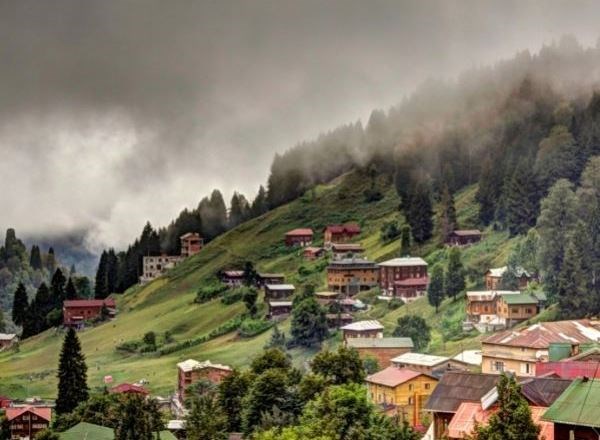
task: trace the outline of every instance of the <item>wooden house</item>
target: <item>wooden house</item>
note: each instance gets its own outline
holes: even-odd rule
[[[190,232],[185,234],[180,237],[181,249],[181,256],[184,258],[197,254],[202,249],[203,245],[203,238],[197,233]]]
[[[346,259],[357,258],[361,258],[364,253],[364,249],[361,244],[355,243],[331,243],[331,250],[332,256],[334,260]]]
[[[353,316],[348,313],[327,313],[326,316],[327,324],[329,328],[335,328],[345,326],[353,322]]]
[[[108,390],[109,393],[114,394],[135,394],[143,396],[149,395],[149,391],[147,389],[140,385],[131,384],[127,383],[123,383],[113,387]]]
[[[398,417],[402,422],[406,422],[413,427],[421,425],[424,414],[423,406],[437,385],[438,379],[423,373],[406,369],[400,369],[390,366],[374,374],[367,376],[366,381],[369,399],[383,410],[387,415]]]
[[[407,352],[391,359],[391,363],[397,368],[405,368],[431,375],[440,376],[446,372],[454,370],[467,371],[471,370],[472,366],[459,360],[443,356],[438,356],[426,354],[410,352]]]
[[[343,327],[341,327],[342,333],[342,338],[345,344],[349,338],[383,338],[383,331],[384,327],[378,321],[374,320],[366,320],[362,321],[354,322]]]
[[[269,300],[274,299],[276,300],[279,299],[289,298],[293,296],[295,291],[295,286],[291,284],[267,284],[264,286],[265,294],[265,299]]]
[[[504,323],[506,327],[511,327],[518,323],[529,319],[535,316],[543,309],[546,299],[545,295],[538,293],[520,293],[516,295],[512,294],[499,294],[497,302],[497,314],[500,319]]]
[[[268,316],[270,320],[275,318],[288,316],[292,310],[292,301],[268,301]]]
[[[489,269],[485,274],[485,285],[487,290],[497,290],[501,288],[501,284],[502,278],[508,269],[506,265],[502,267]],[[518,290],[525,290],[533,278],[525,269],[519,267],[516,270],[516,275],[518,279]]]
[[[285,278],[284,274],[278,273],[274,273],[258,272],[257,287],[263,287],[267,284],[273,284],[271,285],[280,284],[285,284]]]
[[[415,257],[403,257],[393,259],[378,263],[379,273],[379,284],[383,295],[397,297],[409,302],[424,295],[427,289],[428,279],[427,263],[421,258]]]
[[[179,402],[184,402],[188,387],[201,380],[207,380],[215,384],[221,383],[222,379],[232,374],[233,370],[228,366],[220,364],[214,364],[209,361],[199,362],[193,359],[189,359],[177,364],[178,372],[178,382],[177,395]]]
[[[6,396],[0,395],[0,410],[2,410],[11,406],[13,400],[10,398]]]
[[[320,247],[306,246],[303,251],[303,255],[305,259],[311,261],[311,260],[315,260],[322,257],[324,255],[325,251],[322,247]]]
[[[10,439],[34,439],[37,433],[45,429],[49,428],[52,416],[52,411],[50,407],[27,406],[22,407],[11,407],[5,409],[5,415],[8,422],[10,433]]]
[[[323,291],[321,292],[315,292],[314,296],[316,300],[319,304],[323,306],[327,306],[334,302],[340,298],[340,293],[338,292]]]
[[[359,225],[355,223],[349,223],[341,225],[328,225],[324,230],[324,243],[327,248],[333,243],[346,243],[352,240],[356,236],[360,234],[361,230]]]
[[[16,334],[12,334],[0,333],[0,352],[1,350],[9,348],[18,341],[18,337]]]
[[[104,299],[91,299],[65,300],[63,303],[63,325],[69,327],[82,328],[86,321],[90,321],[100,317],[102,313],[103,307],[106,311],[109,318],[114,318],[116,314],[116,304],[114,298],[108,298]]]
[[[382,338],[351,338],[346,341],[346,347],[356,349],[362,359],[369,357],[377,359],[380,368],[390,367],[392,359],[402,354],[412,351],[413,347],[413,343],[411,338],[395,337],[384,337]]]
[[[500,295],[519,295],[520,291],[499,291],[490,290],[486,291],[467,291],[467,302],[466,309],[467,319],[473,322],[490,322],[497,317],[498,307],[498,300]]]
[[[231,288],[240,287],[244,282],[244,270],[224,270],[219,273],[218,277],[222,283],[226,285]]]
[[[456,246],[465,246],[473,244],[481,241],[482,235],[481,231],[477,230],[455,230],[449,234],[446,244]]]
[[[299,228],[287,232],[285,235],[285,245],[289,247],[296,246],[305,247],[311,245],[313,240],[313,230],[309,228]]]
[[[352,295],[362,291],[368,290],[378,285],[379,276],[379,270],[374,262],[362,259],[344,259],[331,262],[327,267],[327,283],[330,290],[339,292],[348,295]]]
[[[600,429],[600,380],[585,378],[575,379],[571,384],[543,415],[542,420],[554,423],[554,431],[553,436],[554,440],[598,440]]]

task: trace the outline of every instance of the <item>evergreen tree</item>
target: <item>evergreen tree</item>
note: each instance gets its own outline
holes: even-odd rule
[[[87,368],[79,339],[75,331],[69,327],[65,336],[59,360],[58,373],[58,394],[56,402],[56,411],[58,415],[72,412],[80,403],[87,401],[89,394],[89,390],[87,384]]]
[[[286,347],[286,342],[285,333],[280,331],[278,326],[279,325],[275,324],[269,342],[265,346],[266,349],[271,348],[277,348],[283,351]]]
[[[220,406],[224,411],[227,417],[228,432],[239,432],[242,427],[242,400],[247,393],[254,378],[252,373],[244,373],[234,370],[233,373],[223,379],[219,385],[218,391],[219,393],[219,402]]]
[[[427,296],[429,304],[435,308],[438,314],[439,307],[444,297],[444,275],[443,268],[440,264],[436,264],[433,268],[430,282],[428,288]]]
[[[36,270],[40,270],[44,267],[43,266],[40,250],[38,246],[37,245],[33,245],[30,252],[30,267]]]
[[[537,183],[533,174],[530,168],[526,162],[520,162],[515,171],[505,187],[503,195],[506,208],[506,221],[508,229],[511,235],[525,234],[529,228],[535,225],[538,211],[538,196]]]
[[[446,294],[454,299],[455,299],[458,294],[464,291],[466,287],[464,266],[461,261],[461,250],[457,247],[452,247],[449,251],[448,264],[444,282]]]
[[[269,208],[267,202],[267,194],[264,187],[261,185],[259,188],[257,195],[252,203],[250,210],[252,217],[257,217],[267,212]]]
[[[119,266],[118,263],[118,259],[114,250],[115,249],[109,249],[106,256],[106,287],[108,295],[117,291],[118,277],[118,270]]]
[[[226,440],[230,437],[227,430],[228,424],[228,420],[226,415],[221,408],[215,395],[211,393],[193,399],[192,403],[191,410],[186,418],[186,434],[188,440]]]
[[[117,417],[117,421],[115,429],[115,440],[153,440],[159,437],[160,433],[164,428],[158,406],[154,399],[146,399],[136,394],[126,394],[120,401],[116,409]]]
[[[106,251],[103,251],[100,258],[96,274],[95,283],[95,299],[104,299],[109,295],[107,279],[107,273],[108,255]]]
[[[39,287],[34,298],[31,303],[27,311],[27,315],[24,323],[23,324],[23,338],[35,335],[45,330],[50,327],[48,320],[48,315],[53,309],[55,303],[48,288],[44,282]]]
[[[70,277],[68,280],[65,290],[65,298],[68,300],[73,300],[78,299],[78,295],[77,290],[73,282],[73,279]]]
[[[498,158],[494,158],[488,157],[483,161],[478,188],[475,198],[479,205],[479,220],[485,225],[490,224],[494,219],[497,202],[500,196],[502,185],[502,170],[498,165]]]
[[[419,352],[425,349],[428,345],[431,339],[431,328],[422,317],[414,315],[407,315],[398,318],[396,327],[393,333],[393,336],[398,337],[408,337],[412,339],[415,351]]]
[[[249,218],[250,212],[250,207],[245,197],[241,194],[234,192],[230,203],[229,222],[228,224],[229,228],[234,228]]]
[[[257,304],[256,304],[258,296],[258,291],[252,287],[248,287],[244,293],[242,298],[245,305],[250,316],[255,316],[257,312]]]
[[[581,162],[578,152],[579,148],[575,140],[567,127],[563,125],[557,125],[551,129],[549,136],[543,139],[540,143],[534,168],[534,171],[542,189],[548,188],[561,177],[569,180],[574,183],[582,170]]]
[[[19,283],[14,295],[12,313],[12,320],[16,325],[23,326],[25,321],[27,318],[29,303],[27,292],[25,287],[23,283]]]
[[[450,193],[447,186],[445,184],[442,193],[440,203],[440,208],[438,220],[442,243],[446,243],[450,235],[458,226],[455,206],[454,205],[454,198]]]
[[[415,242],[422,243],[428,240],[432,235],[433,229],[431,196],[428,184],[424,182],[418,182],[413,188],[409,198],[410,202],[406,216],[411,228],[412,234]]]
[[[56,258],[54,250],[52,247],[50,247],[46,258],[46,268],[48,272],[53,274],[55,272],[56,268]]]
[[[400,256],[403,257],[410,256],[411,240],[411,231],[409,225],[403,225],[401,232],[401,237]]]
[[[520,386],[517,382],[514,376],[508,376],[503,373],[497,386],[498,394],[498,401],[499,409],[489,419],[487,426],[477,426],[474,435],[475,440],[537,440],[540,432],[540,427],[533,422],[529,405],[521,393]]]
[[[6,323],[4,319],[4,314],[1,308],[0,311],[0,332],[5,332],[6,330]]]
[[[65,288],[66,280],[61,269],[57,268],[52,278],[50,287],[53,304],[54,308],[62,309],[63,302],[66,298]]]
[[[314,297],[310,297],[304,299],[292,308],[292,313],[291,334],[295,342],[303,346],[310,346],[316,343],[322,342],[328,335],[328,328],[324,309],[318,304]]]
[[[243,277],[245,285],[249,287],[254,286],[257,284],[259,277],[258,273],[255,269],[253,263],[250,261],[246,261],[244,266]]]

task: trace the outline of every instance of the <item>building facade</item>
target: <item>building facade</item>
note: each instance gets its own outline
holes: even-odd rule
[[[353,295],[361,291],[365,291],[377,286],[379,279],[379,270],[374,262],[362,259],[344,259],[331,262],[327,268],[327,277],[328,289],[348,295]]]
[[[185,234],[180,237],[181,247],[181,256],[184,258],[197,254],[202,249],[203,245],[203,238],[197,233],[190,233]]]
[[[350,223],[342,225],[331,225],[327,226],[324,230],[324,243],[327,248],[333,244],[331,243],[346,243],[352,240],[356,236],[360,234],[361,230],[360,226],[355,223]]]
[[[379,284],[383,295],[398,297],[410,301],[415,299],[423,295],[427,289],[428,279],[427,263],[423,259],[416,257],[405,257],[401,258],[396,258],[382,262],[378,264],[379,272]]]
[[[354,348],[362,359],[370,357],[376,359],[380,368],[385,368],[391,365],[391,360],[396,357],[413,350],[413,343],[411,338],[391,337],[387,338],[383,338],[351,338],[347,339],[346,344],[348,348]]]
[[[285,245],[289,247],[296,246],[304,247],[309,246],[312,244],[314,234],[312,229],[308,228],[299,228],[287,232],[285,235]]]
[[[107,299],[73,300],[65,300],[63,303],[63,326],[74,327],[80,328],[86,323],[84,322],[93,320],[101,316],[104,307],[110,319],[116,315],[116,301],[112,298],[105,298]]]
[[[26,407],[16,407],[6,408],[5,412],[9,425],[11,440],[17,440],[28,439],[33,440],[37,433],[49,427],[51,420],[51,408],[45,407],[40,407],[28,406]]]
[[[456,230],[449,234],[446,244],[453,246],[467,246],[481,241],[482,235],[481,231],[477,230]]]
[[[178,370],[178,377],[177,396],[180,402],[185,402],[187,388],[201,380],[207,380],[215,384],[219,383],[226,377],[232,374],[233,370],[228,366],[220,364],[214,364],[209,361],[199,362],[193,359],[189,359],[177,364]]]
[[[266,284],[264,287],[265,295],[265,299],[270,300],[275,300],[280,299],[289,298],[293,296],[295,291],[295,286],[291,284]]]
[[[502,267],[489,269],[485,274],[485,285],[487,290],[497,290],[501,288],[501,284],[502,278],[508,269],[506,265]],[[518,289],[522,290],[526,289],[529,283],[532,279],[528,272],[521,268],[516,268],[516,275],[518,279]]]
[[[0,352],[4,349],[9,348],[15,343],[18,341],[18,337],[16,334],[12,334],[0,333]]]
[[[140,279],[140,283],[145,284],[163,275],[169,270],[173,268],[183,260],[183,257],[179,256],[174,256],[163,255],[159,256],[143,256],[143,273]]]
[[[383,338],[383,331],[384,327],[377,320],[368,320],[364,321],[358,321],[341,327],[343,340],[345,345],[350,338]]]

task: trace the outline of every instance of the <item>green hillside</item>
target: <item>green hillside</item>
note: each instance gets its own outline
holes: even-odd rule
[[[152,393],[165,395],[173,391],[176,381],[176,363],[187,358],[207,359],[240,367],[248,364],[250,358],[262,349],[269,337],[270,331],[249,339],[240,339],[235,332],[162,356],[154,354],[124,354],[115,350],[116,344],[139,339],[148,331],[155,331],[160,337],[167,331],[179,342],[203,336],[244,312],[244,304],[223,305],[218,299],[204,304],[194,304],[195,292],[220,269],[242,264],[247,260],[253,261],[259,270],[285,273],[288,281],[300,286],[309,282],[325,288],[324,261],[305,263],[298,250],[290,250],[283,245],[283,234],[294,227],[311,227],[317,231],[317,242],[322,239],[320,231],[327,224],[358,220],[363,231],[360,237],[369,258],[379,261],[397,255],[399,242],[384,243],[379,239],[381,225],[392,219],[403,220],[398,213],[399,200],[391,183],[383,175],[377,183],[384,196],[381,201],[370,203],[364,201],[363,191],[370,186],[369,177],[356,170],[309,191],[299,199],[243,224],[209,243],[201,253],[188,259],[163,278],[144,286],[136,286],[117,298],[119,313],[114,321],[79,332],[89,369],[89,383],[91,387],[101,386],[104,375],[112,375],[115,382],[147,379]],[[34,395],[51,398],[55,393],[55,372],[63,331],[50,330],[20,344],[19,350],[0,354],[0,393],[18,397]],[[437,318],[425,298],[414,303],[389,311],[387,304],[377,304],[364,316],[379,318],[386,327],[386,333],[391,333],[398,317],[409,312],[425,316],[434,328],[430,351],[448,353],[477,345],[478,336],[462,338],[456,326],[463,318],[463,300],[445,301]],[[485,240],[465,251],[464,258],[470,272],[477,275],[471,284],[478,281],[488,265],[503,263],[511,244],[505,233],[487,231]],[[475,187],[470,187],[456,195],[456,206],[462,227],[474,226],[477,210],[474,201]],[[413,253],[426,257],[430,263],[444,260],[446,251],[431,243]],[[292,354],[298,366],[314,353],[294,348]],[[329,346],[336,346],[338,338],[334,337],[325,343]],[[287,321],[282,327],[287,330],[290,326]]]

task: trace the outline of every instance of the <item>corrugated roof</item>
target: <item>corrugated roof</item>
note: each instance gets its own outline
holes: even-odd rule
[[[360,258],[346,258],[342,259],[333,261],[329,264],[328,268],[336,268],[336,266],[345,267],[345,266],[352,267],[358,267],[375,268],[376,264],[372,261],[366,259]]]
[[[482,341],[485,344],[489,344],[513,346],[540,349],[547,349],[552,342],[560,342],[578,344],[588,342],[596,342],[600,341],[600,331],[591,325],[589,320],[574,320],[572,321],[564,321],[537,323],[522,330],[509,330],[493,334]]]
[[[389,267],[395,267],[418,266],[427,266],[427,262],[419,257],[399,257],[401,258],[396,258],[385,261],[377,264],[380,266]]]
[[[432,367],[448,361],[450,358],[446,357],[418,353],[408,352],[410,353],[405,353],[392,359],[392,363],[410,364],[414,365],[427,366]]]
[[[335,243],[333,244],[332,245],[332,250],[335,251],[361,251],[364,249],[363,248],[361,244],[353,243]]]
[[[423,277],[419,278],[407,278],[403,280],[395,281],[394,284],[396,286],[425,286],[429,283],[429,278],[427,277]]]
[[[496,268],[492,268],[488,270],[489,275],[496,278],[501,278],[507,270],[507,266],[503,266],[503,267]],[[520,267],[516,267],[515,270],[517,277],[520,277],[524,276],[529,277],[530,275],[529,274],[524,268]]]
[[[15,334],[10,334],[0,333],[0,340],[3,341],[10,341],[16,338],[17,335]]]
[[[349,324],[340,328],[343,330],[359,331],[374,330],[383,330],[384,326],[380,322],[376,320],[362,320],[364,321],[359,321]]]
[[[459,236],[466,236],[481,235],[481,231],[476,229],[472,229],[474,230],[456,230],[452,231],[452,234]]]
[[[289,236],[302,236],[313,235],[313,230],[309,228],[298,228],[289,231],[284,235]]]
[[[293,305],[292,301],[269,301],[269,305],[272,307],[289,307]]]
[[[452,359],[468,364],[476,366],[480,366],[482,363],[482,354],[481,350],[464,350],[464,351],[455,355]]]
[[[178,368],[185,372],[207,368],[213,368],[225,370],[230,371],[231,367],[221,364],[213,364],[209,360],[202,362],[197,361],[192,359],[188,359],[188,360],[181,362],[177,364]]]
[[[413,348],[413,342],[411,338],[401,337],[392,337],[388,338],[352,338],[348,339],[347,344],[348,347],[359,348]]]
[[[573,379],[586,377],[591,378],[596,378],[600,379],[600,369],[597,362],[581,361],[560,361],[556,362],[540,362],[536,363],[536,375],[548,375],[552,374],[565,379]]]
[[[424,375],[423,373],[414,371],[409,369],[401,369],[391,366],[374,374],[367,376],[366,381],[372,383],[389,387],[395,387],[401,384],[409,381],[419,376]]]
[[[539,302],[538,298],[537,298],[530,294],[526,293],[521,293],[517,295],[513,294],[501,295],[502,299],[506,304],[511,305],[537,304]]]
[[[345,233],[356,234],[360,233],[360,226],[356,223],[347,223],[342,225],[329,225],[325,227],[324,231],[328,231],[332,233]]]
[[[501,295],[517,295],[521,293],[520,291],[504,291],[487,290],[483,291],[467,291],[467,297],[469,301],[489,301],[493,300],[496,296]]]
[[[447,371],[441,378],[424,407],[424,409],[431,411],[450,413],[456,412],[461,403],[466,402],[475,402],[479,403],[481,398],[488,392],[497,385],[500,377],[499,375],[476,373],[461,371]]]
[[[598,428],[600,427],[600,380],[591,380],[575,379],[567,389],[544,414],[543,419],[551,422]]]
[[[5,411],[6,417],[9,421],[15,418],[20,416],[25,413],[30,412],[47,421],[51,421],[51,416],[52,410],[48,407],[24,406],[26,407],[14,407],[6,408]]]
[[[150,393],[142,386],[137,385],[133,384],[123,383],[113,387],[108,391],[111,393],[138,393],[146,395]]]
[[[86,422],[81,422],[71,428],[59,434],[61,440],[80,440],[84,439],[89,440],[114,440],[115,436],[112,428],[102,426]]]
[[[535,377],[521,380],[520,382],[522,394],[532,405],[546,407],[550,407],[571,384],[571,380],[552,377]]]
[[[295,286],[291,284],[266,284],[265,287],[269,290],[295,290]]]
[[[101,307],[104,305],[108,307],[115,307],[116,305],[114,298],[107,298],[105,299],[89,299],[69,300],[65,300],[63,303],[64,307]]]

